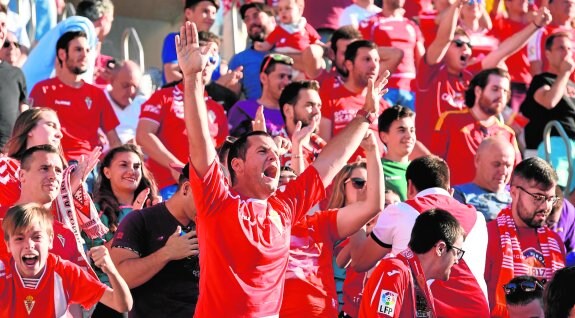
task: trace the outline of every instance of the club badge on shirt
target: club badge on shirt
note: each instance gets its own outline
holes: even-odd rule
[[[92,99],[90,97],[86,97],[85,102],[88,109],[90,109],[92,105]]]
[[[393,317],[394,315],[395,308],[398,297],[398,294],[394,292],[386,290],[382,290],[380,296],[380,298],[378,306],[378,313],[380,313],[388,316]]]
[[[30,295],[25,298],[24,302],[26,310],[28,313],[30,315],[33,308],[35,304],[35,300],[34,300],[33,296]]]

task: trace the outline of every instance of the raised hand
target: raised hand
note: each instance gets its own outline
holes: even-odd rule
[[[177,57],[180,69],[184,77],[189,77],[201,73],[205,68],[207,63],[211,63],[213,62],[216,49],[215,43],[209,42],[206,46],[200,47],[198,37],[197,29],[195,23],[187,21],[180,29],[180,34],[175,37]]]
[[[548,8],[543,6],[536,12],[534,19],[533,17],[533,23],[538,27],[544,27],[548,25],[552,21],[552,17],[550,12]]]
[[[146,188],[139,193],[134,201],[133,205],[132,206],[133,210],[139,210],[143,208],[148,198],[149,192],[150,194],[150,189],[148,188]]]
[[[281,136],[277,136],[273,138],[273,139],[276,144],[278,148],[278,156],[282,156],[286,153],[290,151],[292,145],[289,139],[286,138]]]
[[[367,132],[360,144],[360,147],[366,151],[366,152],[377,151],[377,141],[374,133],[371,129],[367,131]]]
[[[94,265],[100,268],[104,273],[109,274],[112,272],[117,271],[110,257],[108,250],[105,246],[101,245],[91,248],[88,253],[88,256],[92,258]]]
[[[570,53],[569,53],[561,63],[560,66],[560,71],[565,73],[570,74],[574,71],[575,67],[575,63]]]
[[[260,105],[257,110],[256,115],[253,121],[252,122],[252,130],[255,131],[260,131],[267,132],[266,124],[266,120],[264,114],[264,106]]]
[[[102,152],[102,147],[96,147],[86,156],[82,155],[79,160],[75,169],[70,176],[70,183],[73,190],[76,191],[81,184],[85,181],[90,173],[96,166],[99,161],[99,158]]]
[[[302,124],[299,120],[295,128],[294,132],[292,135],[291,140],[293,145],[304,145],[308,143],[310,139],[311,135],[315,130],[316,129],[315,122],[307,126],[302,128]]]
[[[368,81],[366,98],[364,106],[364,110],[372,113],[379,114],[380,101],[382,97],[389,90],[385,86],[387,85],[390,74],[389,70],[385,70],[384,72],[380,74],[376,80],[370,79]]]

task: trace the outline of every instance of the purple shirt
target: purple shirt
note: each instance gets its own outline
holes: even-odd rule
[[[227,115],[230,129],[230,135],[239,137],[239,136],[252,130],[252,120],[254,120],[257,110],[260,105],[256,100],[245,100],[241,101],[238,101],[229,111]],[[284,121],[281,115],[281,111],[278,109],[271,109],[264,106],[264,114],[266,122],[267,132],[273,136],[277,136],[281,131],[284,125]]]
[[[559,220],[552,230],[553,230],[560,236],[564,243],[567,251],[567,253],[572,252],[575,248],[575,208],[566,198],[563,202],[563,206],[561,215]]]

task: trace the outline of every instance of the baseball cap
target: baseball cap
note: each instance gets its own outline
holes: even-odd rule
[[[241,6],[240,9],[240,13],[242,20],[245,18],[245,14],[248,10],[252,8],[256,8],[258,11],[263,12],[269,15],[270,16],[275,16],[275,14],[273,8],[263,3],[255,2],[251,2],[253,3],[248,3]]]
[[[201,2],[205,1],[209,1],[210,2],[218,9],[220,8],[220,0],[186,0],[185,3],[185,8],[189,8],[196,5]]]

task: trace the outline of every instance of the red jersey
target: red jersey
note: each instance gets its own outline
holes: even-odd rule
[[[199,177],[192,166],[190,170],[190,180],[197,212],[197,227],[200,251],[200,290],[209,291],[200,293],[194,317],[255,317],[278,316],[282,298],[289,253],[290,239],[292,225],[302,219],[307,211],[324,197],[325,190],[321,179],[316,169],[310,166],[295,180],[287,184],[283,191],[278,190],[266,200],[243,198],[230,188],[218,162],[214,160],[205,176]]]
[[[532,79],[527,51],[527,46],[526,46],[506,59],[505,62],[507,64],[509,73],[511,77],[511,81],[515,83],[520,83],[529,84]],[[493,27],[490,34],[497,37],[501,41],[503,41],[522,30],[527,24],[510,20],[501,16],[498,16],[493,19]]]
[[[67,86],[56,77],[42,81],[35,85],[30,94],[33,107],[47,107],[55,110],[61,123],[63,136],[61,144],[67,160],[79,160],[82,155],[88,155],[95,147],[99,145],[98,128],[102,129],[106,133],[116,128],[120,124],[110,103],[102,90],[88,83],[84,83],[78,88]]]
[[[359,30],[364,39],[369,39],[379,46],[400,48],[404,54],[403,58],[395,71],[391,75],[387,87],[401,89],[411,91],[415,89],[414,81],[416,77],[415,57],[418,43],[422,43],[423,36],[418,26],[412,21],[403,17],[399,18],[395,17],[385,17],[379,14],[359,23]]]
[[[302,51],[308,47],[312,44],[314,44],[322,39],[318,33],[310,24],[306,23],[303,29],[293,32],[288,31],[284,27],[279,24],[276,26],[274,30],[270,33],[266,39],[266,42],[270,43],[275,45],[275,49],[288,48],[286,47],[292,48],[298,51]]]
[[[476,152],[482,141],[488,137],[497,135],[502,136],[513,145],[516,153],[515,160],[515,165],[521,161],[521,154],[518,147],[513,129],[502,123],[496,117],[495,124],[488,127],[482,126],[479,121],[475,119],[468,108],[458,111],[452,111],[442,114],[437,123],[433,133],[430,148],[431,152],[445,159],[449,166],[451,173],[450,184],[455,185],[463,184],[473,181],[475,174],[475,169],[473,164]]]
[[[351,266],[347,266],[345,274],[345,279],[343,283],[343,304],[341,309],[350,317],[359,317],[359,310],[364,288],[364,284],[367,279],[368,272],[364,272],[360,273],[355,271]],[[346,240],[339,244],[338,244],[337,248],[342,248],[348,244],[349,244],[349,237]]]
[[[338,303],[332,262],[334,246],[340,238],[337,229],[337,210],[315,212],[312,216],[307,216],[292,227],[292,233],[290,241],[289,259],[286,274],[283,300],[280,313],[280,317],[336,317],[338,313]]]
[[[159,127],[156,134],[167,150],[173,154],[176,158],[182,162],[186,162],[189,154],[184,117],[183,90],[183,84],[181,83],[175,86],[162,89],[154,93],[141,107],[140,120],[150,120],[157,123]],[[223,143],[228,134],[228,125],[222,105],[206,97],[206,105],[208,110],[209,128],[210,134],[215,144]],[[169,169],[163,166],[151,158],[148,158],[146,163],[153,175],[160,189],[176,183],[171,174]]]
[[[0,257],[0,313],[0,317],[40,317],[45,318],[65,316],[70,304],[79,304],[85,308],[92,308],[101,298],[108,287],[74,264],[64,260],[50,253],[47,259],[44,272],[36,288],[25,288],[12,258],[7,259]]]
[[[1,157],[0,160],[0,218],[3,218],[7,209],[13,205],[20,197],[20,182],[18,176],[20,165],[19,161],[8,157]]]
[[[563,27],[550,24],[545,27],[538,30],[535,35],[531,37],[527,45],[528,57],[529,62],[535,62],[537,61],[542,62],[542,72],[547,71],[549,67],[549,63],[545,57],[545,43],[548,36],[556,32],[562,31],[570,33],[573,40],[575,37],[575,29],[567,29]],[[570,79],[575,82],[575,72],[571,74]],[[575,59],[575,51],[573,51],[572,54]]]
[[[453,110],[461,110],[464,106],[464,96],[469,82],[473,76],[471,72],[464,70],[458,75],[449,74],[444,63],[432,65],[427,64],[424,56],[420,62],[418,70],[416,98],[416,105],[417,115],[415,121],[415,125],[417,128],[417,137],[425,146],[429,147],[431,143],[431,137],[435,124],[443,112]]]

